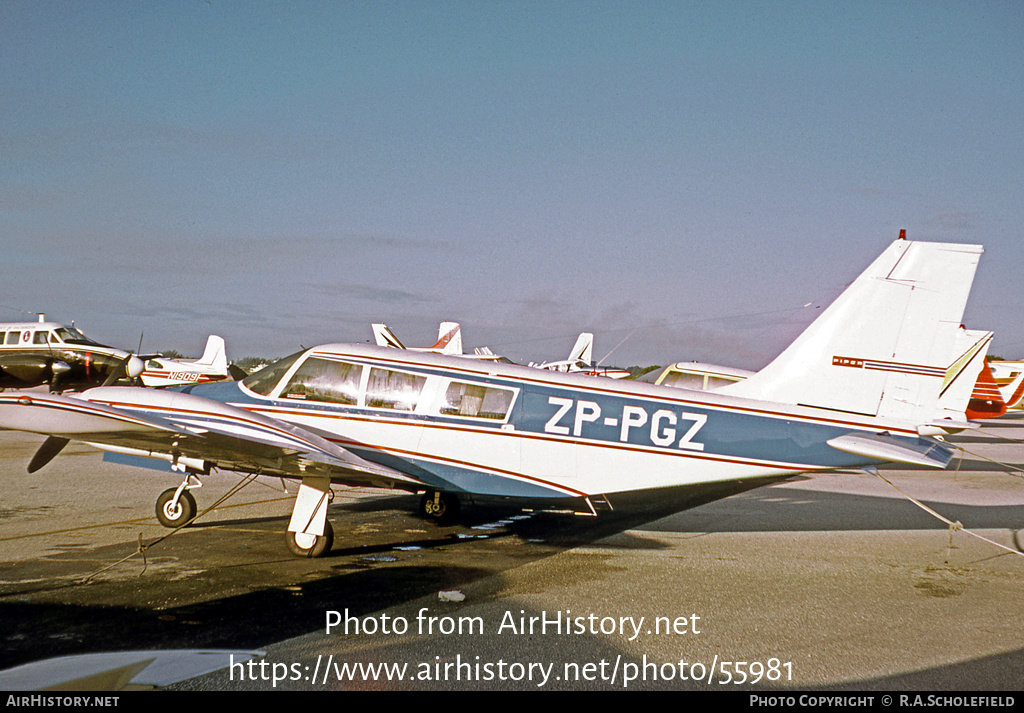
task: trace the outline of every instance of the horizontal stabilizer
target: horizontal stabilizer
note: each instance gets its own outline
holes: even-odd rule
[[[827,440],[828,445],[838,450],[855,455],[881,460],[939,468],[944,468],[953,457],[954,451],[937,441],[927,438],[920,438],[915,442],[898,439],[886,434],[872,434],[854,433]]]

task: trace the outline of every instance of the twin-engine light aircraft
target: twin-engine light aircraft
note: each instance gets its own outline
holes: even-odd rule
[[[38,322],[0,323],[0,388],[26,388],[44,385],[49,385],[51,391],[78,389],[114,381],[120,378],[135,378],[143,372],[143,361],[129,352],[97,343],[72,326],[68,327],[58,323],[45,321],[45,316],[40,314]]]
[[[451,513],[463,499],[497,498],[512,504],[546,504],[584,509],[639,495],[660,498],[668,490],[713,486],[733,492],[800,473],[871,465],[889,461],[944,468],[955,452],[940,437],[972,426],[965,418],[966,399],[978,375],[968,364],[957,365],[957,333],[982,248],[974,245],[914,242],[898,239],[776,359],[758,373],[721,389],[702,391],[576,375],[407,350],[338,344],[315,347],[289,356],[242,380],[162,390],[110,386],[92,389],[74,397],[45,394],[0,394],[0,427],[49,435],[28,467],[38,471],[72,438],[125,457],[163,459],[187,475],[179,487],[162,495],[157,509],[166,525],[184,524],[195,514],[195,501],[188,492],[193,476],[218,469],[298,480],[299,487],[286,537],[291,552],[316,557],[330,549],[334,533],[325,515],[332,485],[378,486],[422,493],[421,510],[432,517]],[[952,404],[942,393],[966,379],[962,403]]]

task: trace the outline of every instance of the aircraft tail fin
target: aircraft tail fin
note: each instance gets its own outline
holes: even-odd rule
[[[441,322],[439,326],[438,339],[436,344],[428,349],[432,351],[438,351],[443,354],[454,355],[459,355],[463,354],[463,350],[460,324],[455,322]]]
[[[581,361],[589,365],[593,360],[593,333],[581,333],[578,338],[569,355],[567,361],[572,362]]]
[[[204,352],[201,358],[195,362],[196,365],[213,367],[226,374],[227,372],[227,362],[225,342],[222,337],[215,335],[210,335],[207,342]]]
[[[975,384],[977,372],[971,375],[957,350],[961,321],[982,249],[980,245],[946,244],[908,241],[902,236],[889,246],[785,351],[763,369],[746,380],[719,389],[721,393],[915,422],[925,429],[935,421],[963,421],[970,389],[954,404],[951,398],[941,401],[943,393],[962,383]]]
[[[407,349],[402,343],[385,324],[377,323],[372,324],[375,341],[377,346],[403,349]]]

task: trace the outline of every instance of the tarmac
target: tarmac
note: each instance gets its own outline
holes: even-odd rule
[[[159,525],[153,512],[157,495],[180,481],[175,475],[102,462],[100,452],[73,443],[42,471],[27,475],[26,466],[42,437],[0,431],[0,670],[50,657],[91,652],[190,649],[260,652],[253,663],[232,665],[167,687],[178,690],[679,690],[764,692],[825,691],[1019,691],[1024,677],[1024,414],[1017,413],[950,440],[965,450],[945,471],[895,468],[822,474],[762,487],[686,510],[667,500],[647,509],[620,509],[595,517],[465,507],[460,524],[438,525],[415,517],[416,496],[371,490],[338,490],[330,509],[336,543],[328,556],[310,561],[289,556],[283,538],[293,499],[279,480],[253,481],[187,528],[173,532]],[[202,512],[244,482],[232,474],[213,474],[195,494]]]

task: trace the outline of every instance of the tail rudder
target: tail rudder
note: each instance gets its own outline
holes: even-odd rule
[[[787,349],[762,370],[744,381],[721,388],[721,393],[928,424],[944,415],[940,400],[947,369],[955,361],[958,330],[982,249],[979,245],[947,244],[907,241],[900,236]]]
[[[216,335],[209,335],[207,343],[204,352],[201,358],[195,362],[198,365],[210,367],[215,369],[222,373],[227,374],[227,362],[225,342],[224,339]]]
[[[392,332],[385,324],[379,323],[372,324],[376,346],[389,347],[401,349],[407,349],[404,345]]]
[[[592,352],[593,348],[593,333],[581,333],[569,354],[567,361],[572,362],[576,362],[581,361],[589,365],[593,360]]]
[[[454,355],[463,355],[463,350],[460,324],[455,322],[441,322],[439,326],[438,339],[437,343],[428,349],[432,351],[438,351],[443,354]]]

